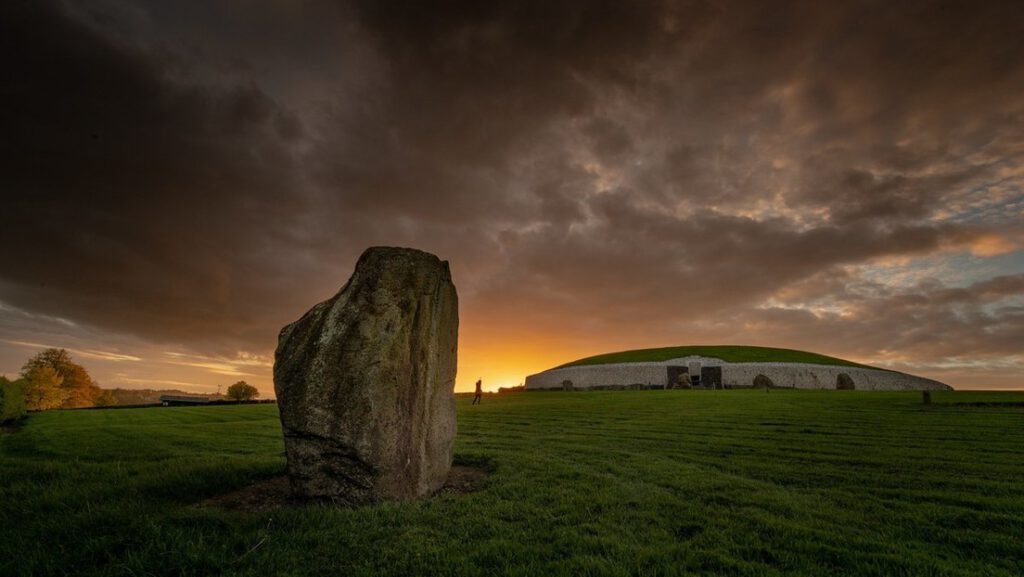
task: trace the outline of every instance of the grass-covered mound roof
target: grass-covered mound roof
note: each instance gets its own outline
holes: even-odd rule
[[[749,346],[724,345],[702,346],[698,345],[643,349],[603,354],[580,359],[555,368],[562,368],[574,366],[637,362],[660,362],[682,357],[691,356],[713,357],[728,362],[783,362],[875,368],[845,360],[815,353],[789,349]]]

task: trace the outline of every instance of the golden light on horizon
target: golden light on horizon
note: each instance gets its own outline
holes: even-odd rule
[[[819,350],[852,359],[894,350],[940,380],[951,357],[987,360],[955,386],[1014,385],[1022,369],[1020,296],[1024,273],[1024,150],[1020,137],[1024,67],[1008,55],[1016,48],[1018,3],[935,11],[923,22],[915,4],[870,13],[884,23],[872,34],[849,34],[846,25],[869,26],[860,7],[829,2],[814,10],[744,4],[722,11],[695,4],[573,3],[574,18],[557,8],[537,26],[526,11],[455,5],[426,10],[345,8],[343,30],[334,27],[336,4],[237,3],[212,11],[145,0],[119,10],[120,0],[93,11],[73,2],[11,2],[10,35],[47,50],[26,50],[12,58],[3,109],[16,142],[6,158],[4,246],[24,248],[0,252],[0,372],[17,373],[32,342],[73,349],[110,386],[139,386],[153,380],[217,389],[243,377],[269,394],[277,331],[338,290],[367,246],[419,248],[449,262],[460,298],[459,390],[518,386],[527,375],[584,356],[618,350],[724,342]],[[831,38],[849,39],[837,53]]]
[[[500,333],[492,332],[468,342],[461,334],[455,392],[472,392],[476,379],[482,379],[484,390],[495,392],[501,387],[514,387],[524,383],[526,376],[575,359],[572,352],[553,340],[540,337],[527,340],[504,340]]]

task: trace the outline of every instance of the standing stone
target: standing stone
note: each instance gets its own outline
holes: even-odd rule
[[[289,477],[295,494],[301,498],[326,499],[351,505],[415,498],[433,493],[444,484],[451,465],[456,425],[454,393],[458,323],[457,295],[447,263],[428,253],[406,248],[374,247],[363,252],[349,281],[336,296],[313,307],[302,318],[282,329],[275,357],[274,382],[284,435]]]

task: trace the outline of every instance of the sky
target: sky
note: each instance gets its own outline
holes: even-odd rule
[[[411,246],[449,260],[460,299],[458,391],[519,385],[527,375],[587,355],[626,349],[693,344],[746,344],[804,349],[918,374],[964,389],[1024,387],[1024,2],[600,1],[546,0],[542,2],[412,1],[6,0],[0,4],[0,123],[6,135],[0,141],[0,372],[14,377],[28,357],[49,346],[68,348],[104,387],[169,388],[209,393],[244,378],[272,397],[271,369],[278,331],[345,284],[361,251],[376,245]]]

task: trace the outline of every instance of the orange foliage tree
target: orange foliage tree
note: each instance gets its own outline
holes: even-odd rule
[[[51,370],[55,376],[59,378],[60,401],[58,406],[45,408],[73,408],[95,406],[102,395],[102,390],[93,380],[85,368],[74,362],[70,354],[64,349],[49,348],[43,351],[28,360],[22,369],[21,374],[23,378],[36,377],[46,380],[50,377],[44,374],[46,369]]]

